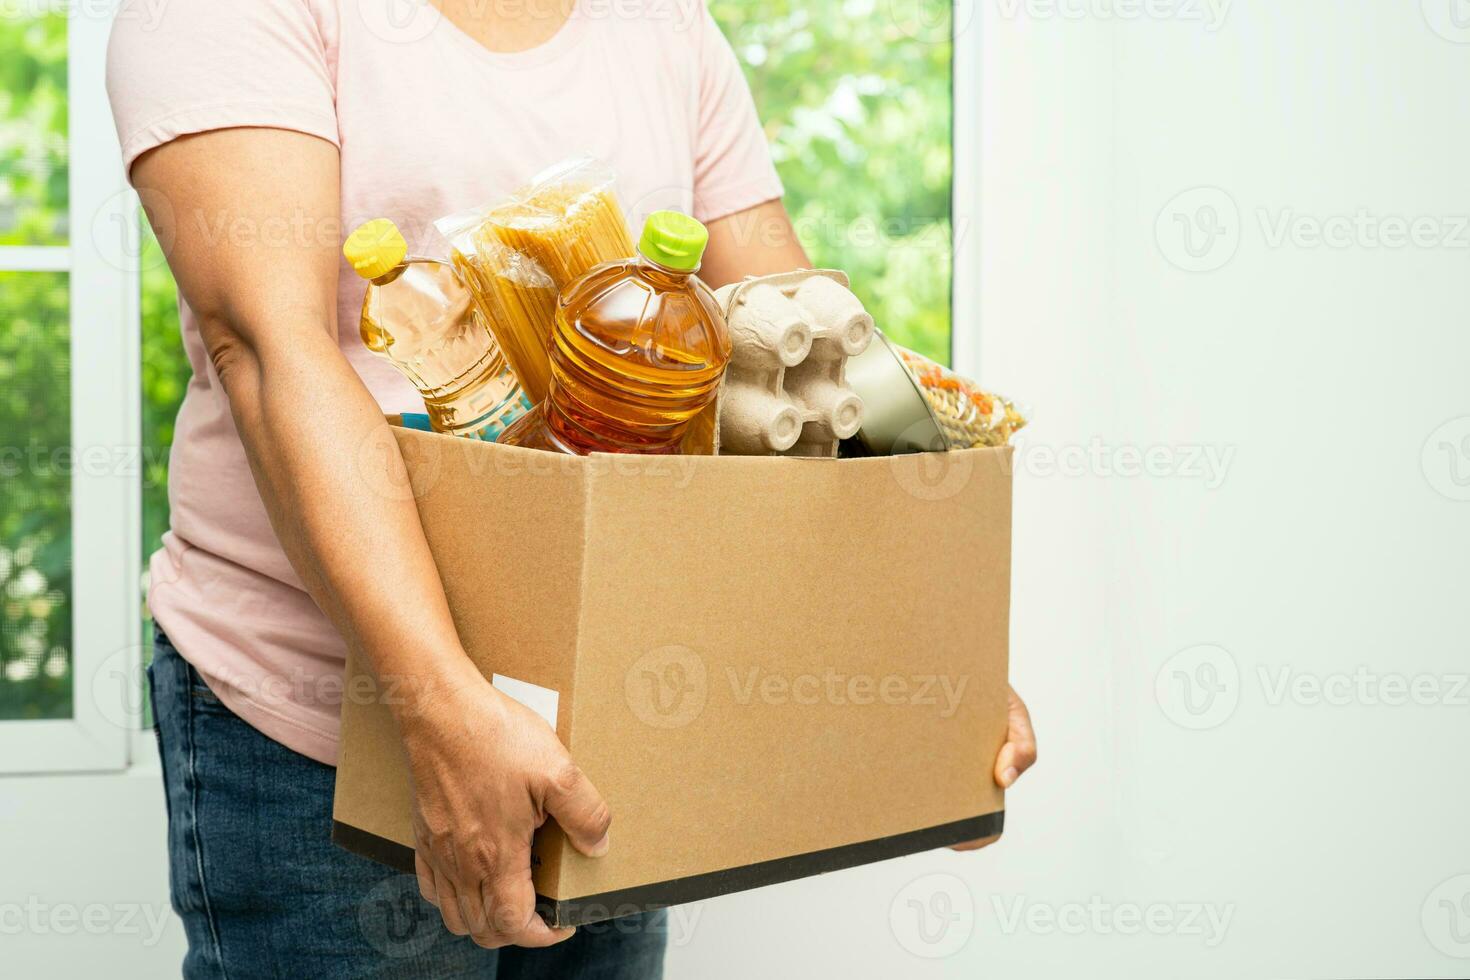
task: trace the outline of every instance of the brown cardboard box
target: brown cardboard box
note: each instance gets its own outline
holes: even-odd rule
[[[1010,553],[1010,449],[833,461],[758,457],[571,457],[396,429],[413,485],[383,491],[414,494],[464,646],[486,677],[543,712],[614,811],[611,852],[600,860],[581,857],[551,823],[536,838],[534,879],[543,914],[554,924],[578,924],[833,870],[1001,833],[1004,800],[990,773],[1005,732]],[[358,665],[349,662],[333,839],[352,850],[411,871],[410,801],[401,746],[383,699],[362,696]]]

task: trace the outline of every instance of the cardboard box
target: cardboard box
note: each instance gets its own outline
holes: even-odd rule
[[[414,495],[464,646],[486,677],[543,713],[613,808],[612,851],[601,859],[584,858],[551,822],[536,836],[534,879],[543,914],[552,923],[576,925],[1000,834],[1004,800],[990,773],[1005,734],[1010,554],[1010,449],[834,461],[759,457],[566,456],[396,429],[413,485],[383,490]],[[402,748],[382,698],[361,696],[360,667],[349,661],[334,815],[334,840],[351,850],[411,872],[410,800]]]

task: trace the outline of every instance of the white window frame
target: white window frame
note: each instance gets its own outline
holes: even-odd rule
[[[138,589],[141,543],[140,485],[137,450],[141,444],[139,305],[135,257],[138,239],[136,198],[126,189],[104,84],[106,46],[113,13],[75,7],[68,22],[68,140],[70,245],[54,247],[0,247],[0,270],[69,273],[72,538],[72,715],[71,719],[0,721],[0,773],[115,771],[127,767],[138,724],[141,658]]]
[[[140,737],[143,654],[138,589],[141,560],[141,382],[138,202],[125,180],[104,83],[106,46],[115,4],[102,14],[94,6],[68,23],[69,181],[69,246],[0,247],[0,271],[69,273],[72,443],[78,461],[72,472],[72,715],[70,719],[0,722],[0,774],[123,770],[132,762],[157,765],[150,738]],[[952,360],[957,369],[972,376],[978,372],[980,97],[980,13],[976,0],[955,0],[953,53]]]

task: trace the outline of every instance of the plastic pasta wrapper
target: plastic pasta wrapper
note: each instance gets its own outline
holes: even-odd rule
[[[469,212],[440,219],[435,225],[453,244],[452,261],[471,292],[477,309],[488,325],[528,401],[538,405],[548,390],[550,373],[546,349],[555,316],[557,287],[549,275],[529,256],[478,233],[484,217],[478,212]]]
[[[983,390],[979,386],[925,357],[895,344],[895,348],[918,384],[952,449],[1001,446],[1007,444],[1014,433],[1025,426],[1027,420],[1011,401]]]
[[[629,257],[635,252],[622,211],[614,195],[612,170],[590,158],[575,158],[548,169],[503,202],[442,218],[434,224],[454,246],[453,257],[526,395],[534,405],[540,403],[548,393],[550,378],[548,348],[553,326],[558,292],[597,264]]]
[[[599,263],[628,258],[634,254],[634,246],[622,210],[614,194],[614,175],[610,168],[593,159],[584,157],[565,161],[540,173],[530,185],[514,193],[509,200],[487,211],[483,232],[535,259],[561,290]]]

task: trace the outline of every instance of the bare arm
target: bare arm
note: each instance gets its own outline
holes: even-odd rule
[[[229,402],[258,488],[286,554],[320,608],[380,679],[399,678],[408,694],[394,709],[407,748],[414,785],[419,877],[426,897],[438,904],[451,931],[472,934],[481,945],[546,945],[567,937],[571,930],[552,931],[535,915],[529,858],[531,834],[549,811],[576,846],[591,854],[606,850],[608,808],[540,719],[493,689],[470,663],[460,644],[412,499],[381,492],[385,478],[403,486],[404,464],[381,411],[336,345],[336,287],[339,245],[339,160],[335,146],[311,136],[271,129],[230,129],[179,139],[148,153],[134,165],[133,177],[149,208],[161,241],[173,242],[168,259],[185,299],[199,317],[204,342]],[[471,787],[465,773],[489,774]]]
[[[710,236],[699,275],[710,287],[715,289],[748,276],[757,276],[811,267],[811,262],[800,243],[784,205],[779,199],[709,222]]]

